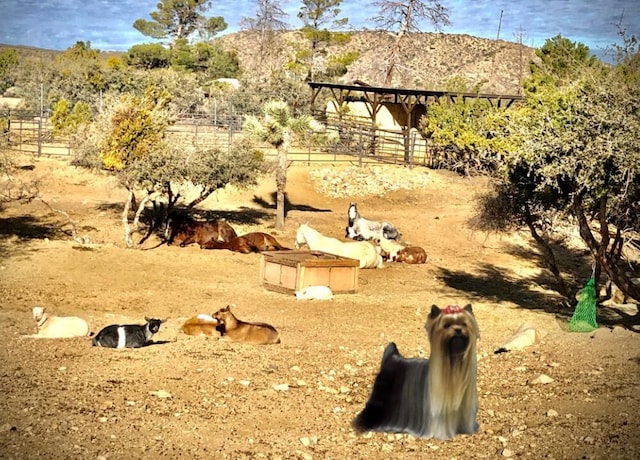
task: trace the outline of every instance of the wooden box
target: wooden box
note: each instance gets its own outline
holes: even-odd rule
[[[262,253],[260,276],[261,283],[266,289],[284,293],[293,293],[308,286],[321,285],[330,287],[333,293],[356,293],[358,288],[359,261],[330,254],[319,251],[299,250],[284,250],[280,251],[266,251]]]

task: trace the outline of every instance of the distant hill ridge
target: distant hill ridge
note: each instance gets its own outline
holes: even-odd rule
[[[393,75],[392,87],[438,90],[443,90],[447,80],[456,77],[464,79],[470,87],[477,86],[481,92],[500,94],[519,94],[522,79],[529,75],[529,62],[536,58],[535,49],[513,42],[481,38],[468,35],[439,33],[413,33],[405,41],[407,45],[401,52],[399,65]],[[394,42],[394,35],[381,31],[360,31],[352,33],[352,39],[344,45],[334,45],[329,48],[329,55],[341,54],[347,51],[357,51],[360,57],[349,66],[347,74],[339,78],[339,83],[350,84],[355,80],[360,80],[374,86],[384,86],[387,58]],[[305,47],[305,40],[300,31],[284,31],[274,33],[277,44],[272,51],[257,56],[255,35],[250,32],[243,31],[216,37],[225,49],[236,51],[245,75],[250,76],[257,66],[279,68],[294,60],[296,48]],[[52,57],[60,51],[23,46],[0,45],[0,49],[15,48],[23,55],[36,55]],[[117,56],[125,53],[107,51],[100,54],[104,56]]]
[[[519,93],[522,79],[529,75],[529,63],[536,58],[535,49],[517,43],[476,37],[468,35],[437,33],[417,33],[410,35],[400,56],[400,65],[393,75],[392,87],[438,90],[445,90],[444,83],[452,77],[461,77],[472,87],[479,84],[479,90],[483,92],[514,95]],[[384,31],[355,31],[350,41],[344,45],[335,45],[329,48],[329,54],[336,54],[356,50],[360,56],[348,69],[347,74],[340,78],[340,83],[350,84],[355,80],[361,80],[373,86],[384,86],[386,59],[394,42],[394,36]],[[256,50],[254,34],[247,32],[239,32],[218,37],[225,49],[236,51],[245,72],[251,72],[252,68],[244,63],[259,62],[263,65],[280,66],[295,59],[295,46],[302,47],[305,40],[299,31],[278,32],[279,48],[278,54],[269,56],[274,62],[256,61],[252,56]]]

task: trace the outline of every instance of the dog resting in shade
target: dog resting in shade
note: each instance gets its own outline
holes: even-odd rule
[[[375,380],[372,392],[363,411],[359,413],[352,424],[357,432],[373,431],[396,433],[406,433],[423,438],[449,439],[458,434],[473,434],[479,429],[476,420],[478,408],[477,387],[476,383],[477,369],[476,342],[479,337],[479,330],[470,304],[463,308],[451,305],[441,310],[434,304],[426,322],[425,327],[431,347],[430,359],[412,359],[402,357],[394,343],[390,343],[384,351],[380,370]]]

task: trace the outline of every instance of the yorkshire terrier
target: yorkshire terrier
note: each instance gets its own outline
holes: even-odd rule
[[[425,326],[431,349],[430,359],[403,358],[394,343],[390,343],[384,351],[380,370],[374,382],[373,389],[365,408],[351,423],[356,432],[376,431],[381,432],[405,433],[424,438],[449,439],[458,434],[475,434],[479,428],[476,418],[478,410],[476,341],[479,337],[479,329],[470,304],[464,307],[450,306],[443,309],[433,305]]]

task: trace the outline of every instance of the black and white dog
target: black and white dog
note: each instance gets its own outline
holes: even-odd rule
[[[147,323],[143,325],[109,325],[102,329],[93,339],[93,346],[98,346],[112,348],[138,348],[143,347],[149,344],[151,337],[159,331],[161,325],[165,320],[144,317]]]

